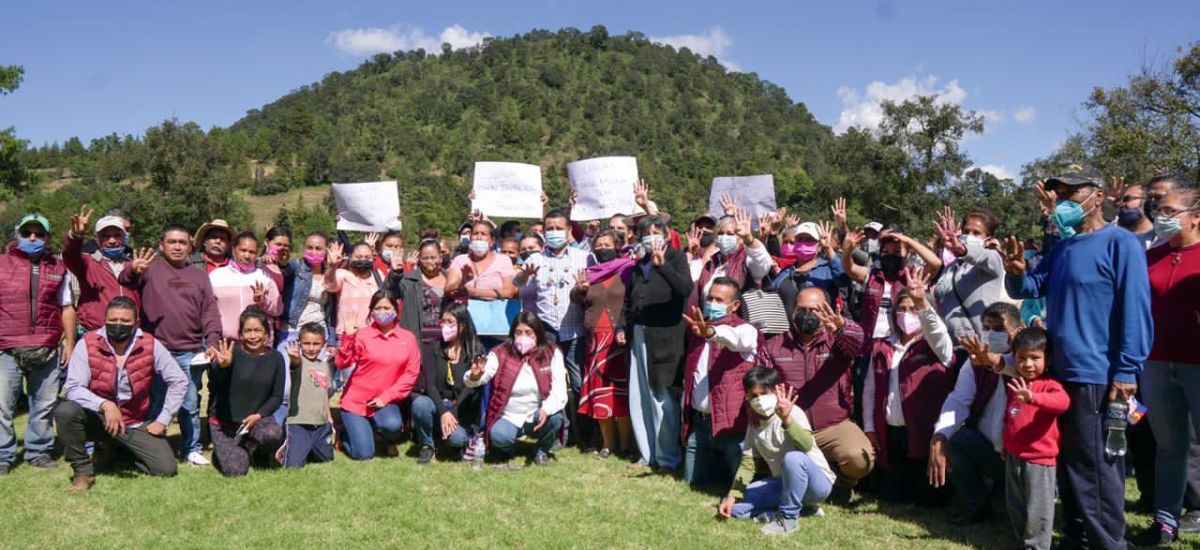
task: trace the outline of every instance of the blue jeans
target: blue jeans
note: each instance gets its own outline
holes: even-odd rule
[[[1141,375],[1141,393],[1150,412],[1147,416],[1157,442],[1155,504],[1157,520],[1178,528],[1178,519],[1183,507],[1188,465],[1188,456],[1191,438],[1200,434],[1194,432],[1200,431],[1200,365],[1158,361],[1147,361]]]
[[[991,496],[985,482],[985,478],[993,480],[993,492],[1003,493],[1005,486],[1005,465],[1004,458],[996,452],[993,443],[977,429],[963,426],[946,444],[950,468],[948,477],[955,496],[963,507],[973,513],[989,511],[991,504]]]
[[[529,421],[519,428],[512,423],[502,418],[496,421],[491,428],[490,437],[490,447],[510,456],[517,438],[521,436],[529,436],[537,439],[537,454],[549,454],[557,434],[562,427],[564,419],[562,411],[548,417],[546,421],[539,430],[534,431],[535,423]]]
[[[746,489],[743,500],[734,505],[731,515],[735,518],[750,518],[765,513],[777,511],[786,518],[796,518],[804,507],[818,505],[828,497],[832,489],[832,483],[805,452],[792,451],[785,454],[782,463],[782,476],[778,478],[768,478],[751,483]]]
[[[182,457],[186,457],[189,453],[201,451],[200,436],[201,432],[200,413],[200,401],[199,392],[203,384],[203,375],[207,368],[206,366],[191,367],[191,362],[195,356],[201,355],[204,351],[170,351],[171,355],[183,372],[188,374],[188,389],[177,416],[179,422],[181,435],[180,453]],[[155,376],[152,386],[151,404],[151,417],[155,416],[161,409],[166,392],[166,387],[160,376]]]
[[[394,403],[375,411],[371,418],[365,417],[343,410],[341,416],[345,433],[342,442],[343,449],[350,458],[356,460],[368,460],[373,458],[375,453],[374,433],[377,429],[386,441],[393,443],[399,439],[404,426],[403,419],[399,406]]]
[[[414,430],[419,443],[425,447],[434,447],[434,433],[435,429],[440,432],[440,418],[434,418],[438,415],[436,405],[432,399],[425,395],[414,395],[411,406],[411,413],[414,424]],[[442,434],[445,445],[455,448],[464,448],[469,441],[468,433],[459,420],[459,424],[453,432],[448,435]],[[448,411],[451,404],[444,403]]]
[[[28,384],[27,392],[29,419],[25,434],[25,448],[24,459],[28,461],[49,455],[54,445],[55,434],[52,422],[52,413],[57,401],[59,389],[59,377],[58,358],[57,353],[47,362],[25,370],[18,367],[16,360],[9,352],[0,352],[0,463],[10,465],[15,461],[17,445],[14,422],[14,412],[23,382]]]
[[[666,387],[650,387],[644,332],[644,327],[636,324],[633,329],[629,387],[629,406],[633,433],[641,457],[639,462],[673,470],[679,469],[683,461],[680,440],[681,418],[680,414],[681,398],[677,390]]]
[[[745,436],[744,432],[728,432],[718,437],[712,435],[711,417],[704,417],[698,412],[692,412],[692,420],[688,437],[684,465],[684,480],[694,487],[713,484],[728,485],[732,480],[740,464],[742,455],[741,444]]]

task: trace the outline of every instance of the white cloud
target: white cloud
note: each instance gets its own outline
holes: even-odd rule
[[[1036,119],[1036,108],[1029,106],[1018,106],[1014,112],[1014,120],[1020,124],[1030,124]]]
[[[740,71],[740,67],[734,62],[725,59],[725,55],[734,43],[732,37],[719,26],[714,26],[705,34],[686,34],[662,37],[649,37],[650,41],[672,46],[678,49],[686,47],[692,52],[704,57],[712,56],[717,58],[729,71]]]
[[[957,79],[949,81],[945,86],[938,88],[938,78],[934,76],[919,78],[915,76],[908,76],[894,83],[875,81],[867,85],[864,93],[860,94],[857,89],[847,86],[838,87],[837,94],[844,106],[835,129],[839,133],[853,127],[873,130],[878,128],[883,119],[882,102],[886,100],[898,102],[920,96],[935,96],[938,103],[943,104],[961,105],[967,96],[967,92],[960,86]]]
[[[344,53],[356,56],[423,49],[428,53],[436,55],[441,52],[441,44],[448,43],[454,49],[463,49],[481,44],[484,39],[493,36],[486,32],[471,32],[460,25],[457,24],[444,28],[438,36],[431,36],[419,27],[400,25],[384,28],[379,27],[337,30],[329,34],[326,41]]]
[[[1015,180],[1016,174],[1006,166],[993,164],[988,164],[984,165],[976,166],[976,168],[989,173],[1002,180],[1009,179]]]

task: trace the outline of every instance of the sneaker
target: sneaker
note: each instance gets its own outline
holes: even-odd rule
[[[72,480],[72,486],[66,490],[68,494],[77,494],[89,491],[94,484],[95,478],[96,477],[88,475],[75,475]]]
[[[48,456],[43,455],[35,458],[29,461],[28,464],[34,467],[42,469],[52,469],[57,468],[57,463],[53,459]]]
[[[210,460],[206,458],[203,454],[198,451],[192,451],[187,455],[186,460],[191,466],[207,466],[211,465]]]
[[[799,517],[807,517],[824,518],[825,514],[822,508],[818,505],[812,505],[810,506],[806,506],[799,512]]]
[[[428,446],[423,446],[420,451],[417,463],[423,465],[429,464],[435,457],[435,452],[433,448]]]
[[[755,523],[765,525],[770,523],[776,519],[777,512],[764,512],[757,515],[752,518]]]
[[[1177,530],[1164,523],[1156,521],[1143,531],[1137,535],[1126,538],[1133,545],[1139,547],[1149,547],[1170,544],[1178,539]]]
[[[605,448],[599,451],[596,455],[598,459],[604,460],[610,458],[612,454],[611,449]]]
[[[0,476],[2,476],[7,475],[10,471],[11,467],[9,464],[5,463],[0,463]]]
[[[785,535],[790,534],[798,529],[798,522],[797,518],[786,518],[778,514],[773,520],[762,528],[761,532],[768,535]]]
[[[547,466],[549,462],[549,457],[546,453],[538,452],[534,458],[534,465],[539,466]]]
[[[1178,533],[1200,533],[1200,510],[1194,510],[1180,517]]]

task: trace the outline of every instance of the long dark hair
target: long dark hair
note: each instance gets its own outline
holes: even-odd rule
[[[462,346],[463,353],[459,356],[469,361],[475,357],[484,354],[486,350],[478,337],[473,321],[465,304],[452,300],[443,300],[439,317],[449,314],[455,318],[458,328],[458,340]],[[441,344],[443,351],[447,349],[448,344],[444,340]]]
[[[534,361],[543,364],[548,364],[553,357],[554,347],[547,337],[544,324],[537,315],[530,311],[521,311],[512,322],[507,340],[504,344],[513,355],[519,357],[520,353],[515,349],[515,331],[519,325],[527,325],[533,330],[537,346]]]

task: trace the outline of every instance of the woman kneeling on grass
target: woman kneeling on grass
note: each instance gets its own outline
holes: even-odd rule
[[[563,410],[567,401],[566,374],[563,356],[556,345],[548,341],[542,322],[533,312],[522,311],[513,322],[508,341],[495,348],[485,358],[475,358],[469,371],[463,376],[467,387],[478,387],[492,381],[491,396],[486,409],[486,430],[490,449],[499,451],[506,457],[511,456],[517,437],[528,436],[537,440],[537,448],[533,463],[542,467],[547,464],[550,450],[563,423]]]
[[[820,517],[824,515],[819,506],[831,493],[835,476],[820,449],[816,446],[811,427],[803,410],[795,405],[797,395],[794,389],[781,384],[779,370],[758,366],[747,372],[743,379],[747,402],[753,413],[742,446],[745,452],[729,494],[719,503],[718,514],[724,518],[752,518],[765,524],[763,533],[774,535],[788,534],[798,529],[798,519],[801,515]],[[769,466],[771,478],[749,483],[755,474],[755,458],[761,459]]]
[[[264,466],[283,441],[283,430],[271,415],[281,404],[284,390],[285,366],[283,355],[268,346],[269,332],[269,319],[266,313],[255,307],[249,307],[239,316],[239,344],[226,339],[206,352],[213,365],[209,368],[210,392],[209,420],[214,451],[214,463],[223,476],[245,476],[252,463]]]

